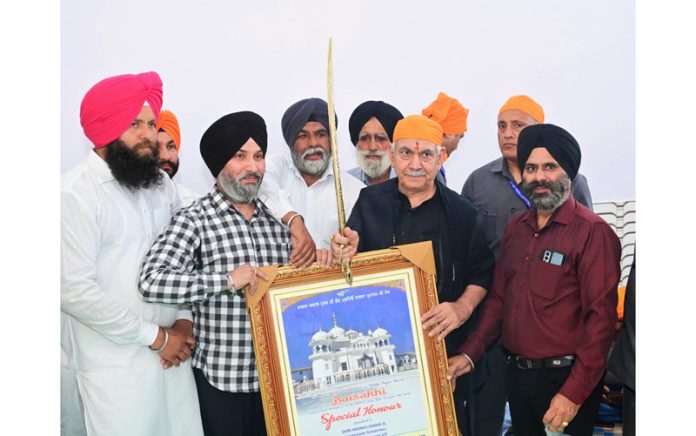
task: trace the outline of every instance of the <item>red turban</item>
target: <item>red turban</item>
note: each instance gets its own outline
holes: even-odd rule
[[[158,117],[162,103],[162,82],[157,72],[148,72],[135,75],[131,74],[116,76],[105,79],[95,84],[85,95],[80,106],[80,121],[85,134],[97,148],[103,147],[118,138],[125,132],[141,110],[145,102],[149,104],[155,116]]]

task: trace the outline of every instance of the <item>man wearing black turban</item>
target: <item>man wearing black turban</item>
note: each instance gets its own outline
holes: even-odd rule
[[[269,279],[258,267],[288,262],[290,238],[289,230],[274,218],[264,204],[256,197],[265,173],[265,154],[267,147],[266,123],[258,114],[246,111],[226,115],[214,122],[203,135],[200,145],[201,155],[216,181],[213,190],[188,207],[180,209],[147,254],[141,269],[139,287],[145,301],[192,307],[196,343],[192,363],[205,434],[242,434],[265,435],[265,423],[255,364],[251,332],[242,288],[248,285],[253,293],[260,279]]]
[[[277,218],[281,219],[284,223],[290,222],[300,224],[304,222],[308,235],[316,244],[316,260],[322,264],[328,264],[330,258],[328,251],[331,236],[338,228],[338,219],[336,195],[329,136],[328,104],[320,98],[307,98],[292,104],[283,115],[281,125],[283,136],[290,150],[290,156],[278,155],[269,158],[266,178],[259,194],[261,198]],[[341,177],[345,215],[349,215],[363,185],[343,171]],[[293,246],[296,237],[293,233]]]
[[[522,190],[533,205],[531,209],[512,218],[507,225],[502,239],[492,289],[482,307],[476,327],[459,349],[462,355],[450,358],[448,373],[453,377],[467,373],[500,334],[507,359],[506,390],[515,434],[544,435],[544,429],[575,435],[592,435],[603,387],[603,377],[617,317],[617,287],[620,277],[621,244],[615,233],[603,219],[575,200],[571,192],[572,179],[577,175],[581,159],[580,147],[572,135],[560,127],[549,124],[538,124],[524,128],[518,137],[517,158],[522,174]]]
[[[349,120],[349,128],[351,140],[356,149],[356,159],[359,166],[347,172],[368,186],[382,182],[395,177],[395,173],[391,166],[391,147],[393,140],[393,132],[397,122],[404,117],[398,109],[391,105],[382,101],[366,101],[358,106],[353,112]]]

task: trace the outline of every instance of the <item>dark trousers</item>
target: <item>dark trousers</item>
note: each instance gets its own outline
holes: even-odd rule
[[[263,411],[263,407],[260,393],[235,393],[222,391],[216,388],[209,383],[201,370],[194,368],[193,371],[198,393],[202,422],[205,436],[230,436],[235,435],[248,436],[266,435],[266,430]]]
[[[551,400],[559,391],[569,374],[572,367],[540,369],[519,369],[511,358],[507,371],[506,384],[507,398],[509,402],[513,428],[516,436],[545,436],[543,417],[550,405]],[[588,398],[581,406],[577,414],[564,432],[573,436],[591,436],[594,428],[603,386],[603,377]]]
[[[474,397],[471,380],[472,378],[470,373],[457,378],[455,389],[453,393],[453,398],[458,427],[462,436],[475,436],[473,429],[473,416],[472,402]]]
[[[636,399],[635,395],[635,391],[631,390],[628,386],[624,386],[623,393],[623,436],[635,436],[635,403]]]
[[[475,389],[475,418],[474,432],[476,436],[499,436],[504,418],[506,397],[505,392],[505,382],[507,363],[507,356],[504,352],[501,344],[497,343],[486,353],[485,357],[476,368],[477,371],[481,370],[485,372],[485,378],[481,386]]]

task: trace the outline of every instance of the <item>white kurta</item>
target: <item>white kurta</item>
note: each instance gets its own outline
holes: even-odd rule
[[[299,171],[294,165],[290,157],[285,155],[275,155],[266,159],[266,170],[259,194],[259,198],[266,204],[276,218],[281,219],[287,212],[294,210],[303,216],[307,229],[314,240],[317,248],[330,248],[330,237],[338,231],[338,216],[333,167],[329,166],[320,179],[311,186],[307,186]],[[360,191],[365,186],[359,181],[342,170],[341,181],[346,222],[349,217]]]
[[[181,207],[186,207],[201,197],[201,195],[183,186],[179,183],[173,180],[172,180],[174,184],[181,202]]]
[[[75,410],[80,398],[84,409],[84,425],[89,435],[138,436],[203,435],[197,393],[189,359],[178,367],[162,370],[159,355],[147,347],[155,340],[159,326],[169,327],[179,318],[191,319],[190,311],[181,311],[175,306],[145,303],[137,290],[137,278],[143,257],[180,203],[174,186],[165,175],[163,187],[131,192],[114,179],[108,166],[96,153],[90,152],[86,160],[63,176],[61,191],[61,246],[62,376],[67,378],[61,384],[63,401],[61,422],[66,435],[79,423],[79,409]],[[71,387],[77,385],[79,399]]]

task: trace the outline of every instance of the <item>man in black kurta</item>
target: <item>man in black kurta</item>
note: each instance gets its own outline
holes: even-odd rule
[[[332,246],[334,256],[338,258],[340,249],[338,244],[344,244],[342,258],[349,259],[357,251],[371,251],[396,245],[427,241],[432,241],[437,273],[437,287],[440,304],[424,314],[421,320],[425,331],[439,339],[445,339],[448,355],[457,354],[456,347],[465,337],[473,314],[489,288],[494,264],[494,258],[477,223],[477,211],[468,201],[435,179],[444,158],[441,145],[442,130],[439,124],[421,115],[412,115],[398,122],[394,132],[393,163],[398,178],[362,189],[343,234],[334,235]],[[471,403],[471,388],[468,380],[460,378],[454,396],[460,430],[465,435],[470,435],[471,419],[464,406]]]

